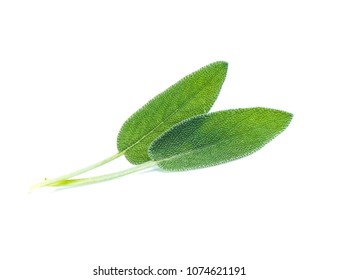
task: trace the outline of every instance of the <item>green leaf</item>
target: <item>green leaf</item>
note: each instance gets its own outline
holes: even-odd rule
[[[282,111],[264,108],[247,108],[222,111],[193,117],[178,124],[163,134],[152,143],[148,152],[151,159],[156,162],[159,167],[165,170],[172,171],[177,171],[194,169],[212,166],[244,157],[253,153],[261,148],[284,130],[289,124],[292,118],[292,114]]]
[[[187,76],[151,100],[145,105],[131,116],[123,125],[118,135],[117,144],[119,152],[124,154],[129,161],[134,164],[140,164],[149,161],[150,159],[147,153],[150,144],[159,136],[174,125],[187,118],[208,112],[212,106],[216,99],[226,76],[227,68],[227,62],[220,61],[208,65],[193,73]]]
[[[208,112],[216,99],[226,76],[228,63],[220,61],[208,65],[193,73],[187,76],[151,100],[128,119],[124,124],[119,132],[117,144],[119,152],[105,159],[98,162],[77,170],[52,179],[47,179],[31,187],[31,190],[46,186],[60,184],[68,179],[99,167],[125,154],[126,157],[131,163],[138,164],[144,163],[150,160],[147,151],[151,142],[165,131],[174,125],[187,118],[204,113]]]
[[[292,118],[292,114],[282,111],[264,108],[248,108],[246,109],[237,109],[217,112],[209,114],[199,115],[183,121],[167,131],[154,141],[151,145],[148,152],[152,160],[123,171],[92,177],[60,181],[50,186],[61,187],[78,186],[107,181],[158,165],[162,169],[170,171],[179,171],[207,167],[223,163],[243,157],[255,152],[266,144],[283,131],[289,124]]]

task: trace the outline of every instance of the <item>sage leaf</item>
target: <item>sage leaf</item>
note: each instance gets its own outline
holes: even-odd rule
[[[261,148],[284,130],[289,124],[292,118],[292,114],[278,110],[263,108],[248,108],[244,109],[236,109],[217,112],[193,117],[178,124],[163,134],[151,144],[148,152],[151,159],[162,169],[170,171],[178,171],[194,169],[212,166],[227,162],[244,157],[253,153]]]
[[[126,156],[127,160],[134,164],[140,164],[150,160],[147,150],[152,141],[174,125],[185,119],[201,114],[206,113],[210,110],[218,95],[226,76],[228,64],[222,61],[218,61],[208,65],[185,77],[175,84],[151,100],[140,109],[133,114],[123,125],[118,135],[117,142],[118,151]]]
[[[215,101],[219,93],[226,76],[228,66],[227,62],[219,61],[210,64],[187,76],[151,100],[129,118],[123,125],[118,135],[117,143],[119,152],[103,160],[72,172],[55,178],[45,180],[32,186],[30,190],[46,186],[53,185],[64,182],[68,179],[99,167],[125,154],[126,158],[133,164],[140,164],[150,160],[147,151],[149,146],[152,141],[169,128],[181,121],[192,116],[208,112]]]
[[[155,140],[151,144],[148,151],[151,160],[129,169],[118,172],[92,177],[60,181],[50,186],[60,187],[78,186],[96,183],[110,180],[149,168],[156,165],[162,169],[169,171],[180,171],[208,167],[224,163],[244,157],[253,153],[261,148],[284,130],[289,124],[293,116],[291,113],[278,110],[258,107],[259,108],[234,109],[196,116],[181,122],[168,130]]]

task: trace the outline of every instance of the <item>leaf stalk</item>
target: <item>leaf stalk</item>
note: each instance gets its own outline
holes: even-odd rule
[[[97,176],[87,178],[83,178],[67,180],[62,180],[55,183],[49,185],[49,186],[54,187],[62,187],[75,186],[79,186],[91,184],[101,182],[112,180],[123,176],[146,169],[147,169],[158,164],[157,163],[156,161],[149,161],[147,162],[128,169],[113,173]]]
[[[60,181],[63,181],[81,174],[94,169],[110,162],[119,157],[123,155],[125,151],[121,152],[107,158],[96,163],[70,173],[54,178],[45,180],[39,183],[34,185],[30,188],[30,192],[35,189],[51,185],[56,183]]]

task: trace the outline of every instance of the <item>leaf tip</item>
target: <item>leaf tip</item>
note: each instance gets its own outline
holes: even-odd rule
[[[219,67],[223,69],[225,71],[227,71],[228,67],[228,62],[224,61],[216,61],[214,64]]]

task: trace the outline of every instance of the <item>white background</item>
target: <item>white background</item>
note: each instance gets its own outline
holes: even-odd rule
[[[173,268],[186,270],[187,266],[245,266],[247,275],[235,279],[339,279],[338,178],[338,72],[339,54],[338,31],[339,21],[336,1],[145,1],[0,1],[0,112],[1,132],[0,161],[1,167],[0,212],[0,279],[98,279],[91,271],[98,266]],[[61,191],[39,190],[29,195],[28,187],[46,177],[54,177],[102,159],[116,152],[116,136],[123,122],[144,103],[184,76],[216,60],[229,61],[228,76],[213,110],[243,107],[265,106],[292,112],[295,117],[286,131],[260,151],[250,157],[212,168],[180,173],[166,173],[156,169],[100,184]],[[91,174],[110,172],[129,166],[123,158]],[[224,279],[224,277],[189,277],[182,274],[176,277],[153,277],[159,279]],[[145,279],[127,276],[114,279]]]

